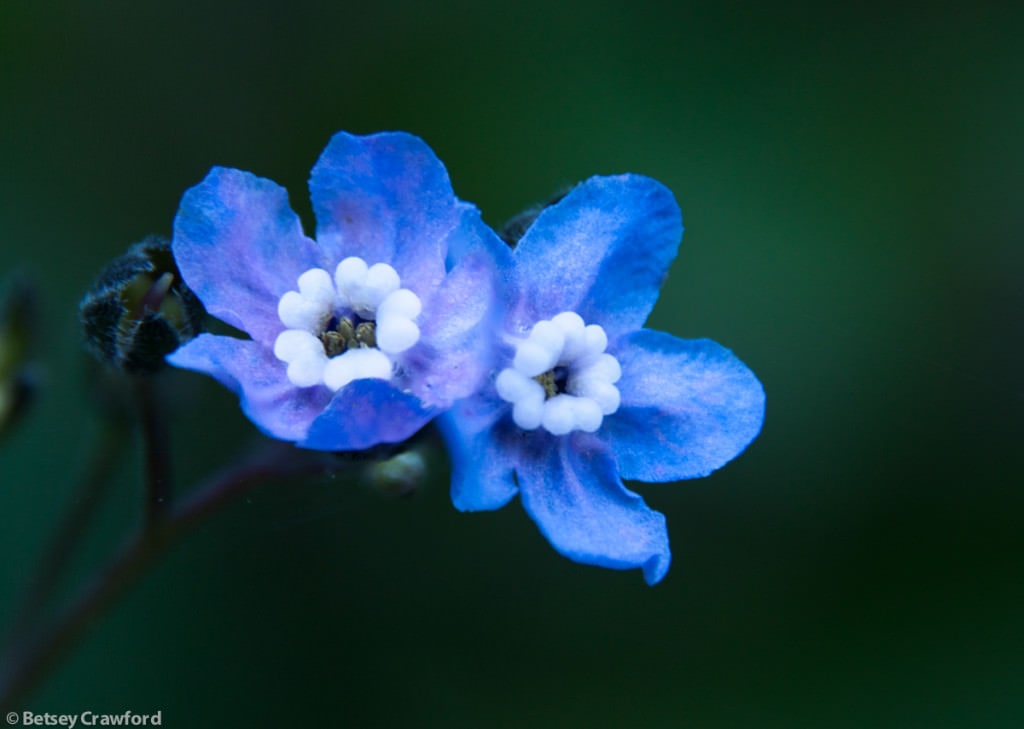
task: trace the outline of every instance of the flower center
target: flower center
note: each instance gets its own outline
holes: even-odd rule
[[[553,435],[564,435],[576,430],[594,432],[600,427],[604,416],[614,413],[620,405],[620,394],[614,384],[621,376],[621,367],[614,356],[605,352],[608,342],[606,332],[598,325],[587,325],[576,312],[563,312],[548,320],[539,321],[534,325],[526,339],[518,343],[512,365],[499,373],[495,383],[499,397],[513,405],[512,419],[521,429],[532,430],[542,426]]]
[[[566,367],[562,366],[556,366],[556,367],[533,378],[536,381],[543,387],[546,399],[550,399],[558,394],[566,392],[566,387],[568,379],[568,371]]]
[[[290,382],[300,387],[324,385],[335,392],[354,380],[370,378],[390,380],[394,370],[394,357],[418,343],[420,332],[415,320],[421,311],[421,300],[410,289],[401,288],[400,276],[389,264],[379,263],[369,266],[360,257],[349,257],[339,263],[333,277],[325,269],[313,268],[298,277],[298,291],[287,291],[278,302],[278,315],[286,329],[279,334],[274,343],[274,356],[288,364],[287,375]]]
[[[363,321],[357,316],[340,318],[321,333],[319,337],[328,358],[341,354],[350,349],[376,346],[375,321]]]

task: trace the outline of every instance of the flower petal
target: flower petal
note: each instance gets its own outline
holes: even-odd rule
[[[456,402],[451,409],[439,417],[436,422],[447,444],[452,469],[451,496],[454,506],[461,511],[495,510],[507,504],[519,491],[512,476],[518,455],[515,444],[521,432],[510,424],[506,416],[510,405],[497,399],[481,395]]]
[[[622,396],[619,410],[605,419],[599,434],[609,440],[623,478],[659,482],[705,476],[737,456],[759,433],[764,418],[765,396],[762,386],[753,373],[727,349],[709,339],[685,340],[657,331],[641,330],[616,343],[616,354],[624,374],[617,385]]]
[[[286,364],[278,360],[268,348],[257,342],[209,334],[203,334],[184,345],[167,357],[167,361],[174,366],[207,374],[240,396],[242,410],[262,431],[275,438],[293,441],[303,438],[311,425],[330,400],[331,393],[322,387],[296,388],[285,375]]]
[[[296,287],[299,275],[320,263],[320,252],[315,243],[304,235],[299,218],[291,209],[285,189],[271,181],[240,170],[214,167],[204,180],[184,194],[175,220],[172,247],[175,260],[185,281],[195,292],[211,314],[249,333],[255,340],[270,341],[283,328],[277,313],[278,301],[284,293]]]
[[[416,376],[408,385],[425,403],[446,407],[455,399],[468,396],[477,391],[484,377],[494,366],[497,343],[492,333],[497,330],[505,310],[504,293],[501,289],[501,279],[511,268],[511,254],[507,247],[481,220],[476,210],[466,205],[459,226],[452,230],[450,252],[459,249],[459,256],[449,256],[448,264],[451,268],[440,285],[425,298],[420,319],[421,345],[409,351],[401,360],[404,367]]]
[[[340,132],[333,137],[312,170],[309,187],[318,224],[317,240],[329,258],[339,261],[348,256],[358,256],[369,264],[388,263],[399,273],[403,285],[420,295],[434,286],[443,275],[445,254],[441,243],[458,220],[457,202],[444,166],[422,140],[408,133],[393,132],[362,136]]]
[[[417,397],[399,390],[390,383],[380,379],[360,379],[350,383],[337,392],[328,405],[312,424],[307,435],[298,445],[305,448],[329,451],[348,451],[365,449],[378,444],[401,442],[414,434],[437,413],[433,408],[424,408]]]
[[[549,447],[536,450],[531,459],[522,459],[516,471],[523,505],[545,536],[560,553],[579,562],[617,569],[642,567],[647,584],[655,584],[663,578],[669,568],[670,554],[665,517],[648,507],[640,496],[626,489],[616,472],[615,463],[605,446],[594,437],[584,434],[555,438],[538,432],[530,437],[549,441]]]
[[[681,213],[671,192],[659,182],[640,175],[629,174],[611,177],[593,177],[572,190],[563,200],[545,209],[521,239],[514,252],[519,272],[519,309],[515,312],[514,323],[522,327],[566,311],[576,311],[588,323],[599,323],[611,338],[641,327],[654,306],[669,267],[676,254],[682,234]]]

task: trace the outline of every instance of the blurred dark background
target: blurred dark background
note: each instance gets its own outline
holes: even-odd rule
[[[679,198],[688,232],[650,325],[686,337],[710,337],[733,349],[760,376],[769,397],[765,431],[741,458],[706,480],[635,487],[668,518],[675,559],[666,581],[648,589],[639,575],[576,565],[553,552],[517,504],[489,514],[457,514],[448,501],[444,456],[432,460],[431,481],[412,500],[390,500],[352,478],[264,486],[209,521],[162,560],[96,626],[23,708],[41,712],[163,712],[164,726],[622,727],[1018,727],[1024,724],[1024,456],[1024,285],[1024,12],[1010,5],[916,6],[630,2],[507,3],[329,2],[93,3],[8,1],[0,3],[0,276],[24,270],[41,288],[39,398],[20,428],[0,444],[0,626],[7,622],[99,436],[76,316],[78,300],[105,262],[150,232],[168,233],[180,196],[215,164],[244,168],[284,184],[310,227],[306,175],[332,132],[402,129],[421,135],[447,164],[457,195],[476,203],[494,225],[570,183],[598,173],[640,172],[665,182]],[[229,393],[195,374],[173,373],[173,447],[181,489],[249,444],[256,434]],[[74,563],[72,584],[98,564],[132,524],[139,496],[137,454],[120,467],[112,499]]]

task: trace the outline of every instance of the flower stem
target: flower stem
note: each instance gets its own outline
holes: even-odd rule
[[[259,483],[284,477],[322,474],[331,471],[334,465],[327,454],[306,452],[276,443],[269,448],[263,447],[260,454],[213,476],[190,493],[188,498],[175,508],[169,509],[157,522],[146,522],[143,529],[129,540],[101,572],[87,585],[47,629],[29,636],[9,652],[0,671],[0,711],[17,710],[18,704],[77,642],[89,626],[109,608],[117,597],[134,582],[151,563],[179,538],[220,508]]]
[[[160,412],[156,379],[151,377],[140,377],[135,380],[136,400],[138,404],[138,415],[142,438],[145,466],[145,496],[144,515],[147,524],[154,524],[165,514],[171,505],[172,487],[169,438],[168,430]]]
[[[91,459],[85,467],[82,479],[75,493],[75,500],[40,562],[25,597],[11,622],[11,626],[5,638],[5,647],[9,648],[31,630],[32,622],[41,616],[46,601],[52,593],[71,558],[97,507],[108,489],[113,469],[122,453],[127,425],[126,421],[110,418],[102,423],[99,441]]]

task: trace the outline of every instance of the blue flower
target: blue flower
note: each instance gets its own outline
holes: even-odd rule
[[[755,375],[728,350],[709,340],[684,340],[644,327],[682,236],[681,214],[670,191],[652,179],[636,175],[591,178],[540,214],[518,242],[506,277],[512,289],[510,305],[499,333],[501,353],[490,382],[438,419],[452,455],[452,501],[461,510],[499,509],[518,493],[527,512],[556,549],[575,561],[620,569],[641,567],[649,585],[661,580],[669,567],[670,553],[664,517],[623,485],[622,479],[661,482],[705,476],[738,455],[759,434],[764,414],[764,392]]]
[[[250,339],[204,334],[167,357],[172,365],[209,374],[239,395],[243,411],[265,434],[316,450],[353,450],[405,440],[456,399],[473,393],[491,366],[488,339],[480,334],[494,325],[497,275],[509,253],[472,206],[455,199],[445,167],[422,140],[406,133],[384,133],[362,137],[341,133],[333,137],[312,171],[309,185],[317,224],[316,239],[307,238],[282,186],[238,169],[214,168],[202,182],[185,193],[175,220],[172,250],[183,277],[211,314],[249,335]]]

